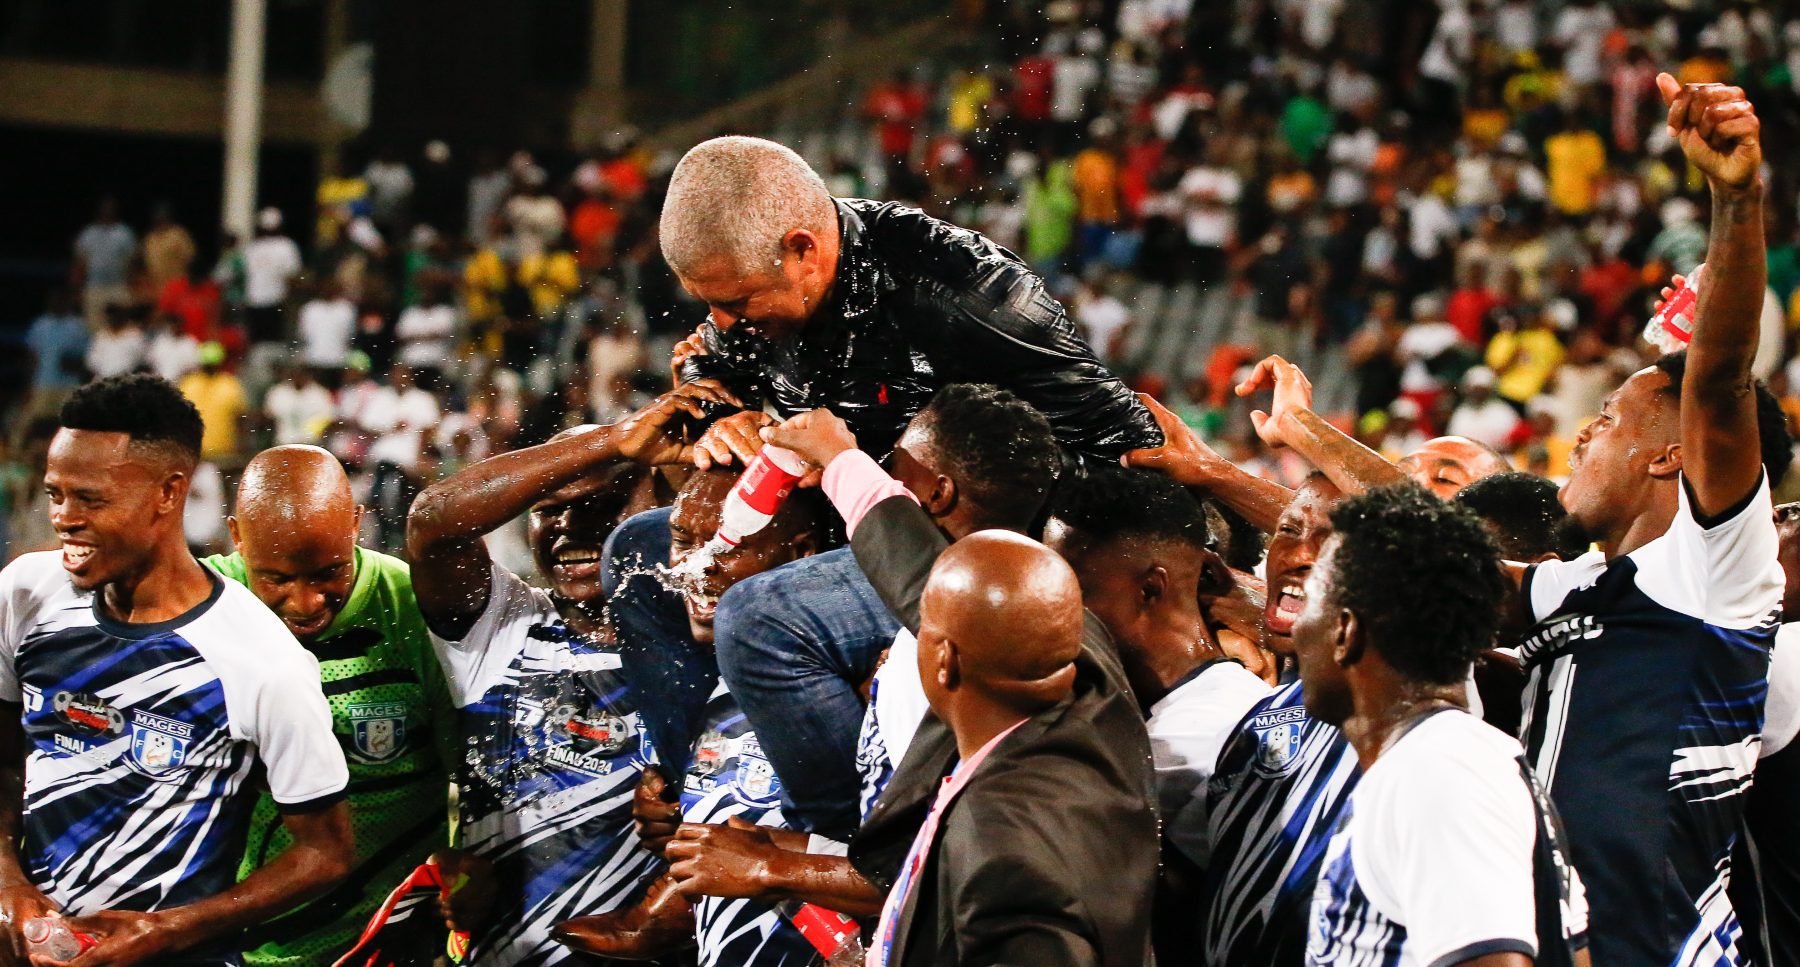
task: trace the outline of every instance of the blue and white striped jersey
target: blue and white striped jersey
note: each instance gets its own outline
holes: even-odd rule
[[[903,759],[919,726],[930,709],[919,678],[917,639],[903,628],[898,632],[870,686],[870,698],[859,733],[856,760],[860,778],[859,815],[866,817]]]
[[[1533,767],[1564,819],[1574,863],[1585,880],[1593,912],[1592,955],[1596,965],[1742,964],[1749,960],[1738,945],[1743,931],[1727,891],[1763,729],[1771,648],[1783,586],[1767,480],[1716,521],[1697,521],[1683,480],[1676,513],[1667,532],[1627,555],[1608,561],[1599,553],[1531,568],[1524,584],[1538,626],[1520,649],[1528,671],[1522,735]]]
[[[1289,967],[1303,963],[1313,894],[1327,843],[1359,774],[1356,755],[1336,728],[1311,718],[1304,708],[1300,683],[1288,684],[1253,706],[1224,747],[1206,790],[1207,855],[1203,892],[1205,927],[1202,963],[1214,967],[1238,967],[1249,964]]]
[[[22,556],[0,573],[0,700],[20,703],[27,747],[23,860],[31,880],[66,912],[80,915],[114,908],[156,912],[224,892],[234,884],[250,815],[260,790],[245,783],[260,761],[276,804],[285,810],[307,811],[341,798],[349,777],[320,686],[317,662],[246,588],[206,571],[214,586],[206,600],[181,617],[154,624],[125,624],[99,614],[94,594],[73,589],[55,551]],[[166,959],[172,964],[236,964],[235,942],[228,941]]]
[[[618,651],[570,634],[549,596],[495,564],[487,607],[461,642],[433,638],[459,711],[466,752],[457,769],[461,808],[460,846],[494,863],[500,898],[493,924],[471,943],[469,962],[476,965],[540,965],[589,962],[551,938],[551,930],[565,919],[608,912],[638,898],[658,864],[637,838],[629,809],[635,786],[654,755],[632,695],[619,674]]]
[[[709,700],[680,797],[684,822],[700,824],[722,824],[732,817],[770,827],[782,827],[781,784],[739,705],[720,681]],[[770,904],[752,899],[702,897],[695,908],[699,967],[807,967],[817,955],[812,945]]]
[[[1503,952],[1523,953],[1539,967],[1572,967],[1575,951],[1585,944],[1587,912],[1580,879],[1564,858],[1553,812],[1535,789],[1517,741],[1461,709],[1446,709],[1424,717],[1391,743],[1356,786],[1330,842],[1313,900],[1307,967],[1438,967]]]

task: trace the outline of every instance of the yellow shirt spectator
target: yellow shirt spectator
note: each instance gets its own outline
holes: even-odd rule
[[[579,263],[573,253],[561,249],[524,257],[520,262],[517,271],[517,280],[529,293],[539,318],[547,318],[559,310],[568,297],[578,289],[581,283]]]
[[[1554,333],[1540,326],[1517,332],[1499,332],[1488,344],[1485,361],[1487,366],[1497,374],[1496,391],[1502,396],[1515,402],[1524,403],[1540,393],[1565,356],[1565,349]]]
[[[248,402],[242,386],[236,375],[215,368],[210,372],[204,369],[189,374],[180,381],[179,389],[197,408],[204,422],[201,450],[202,459],[215,462],[228,461],[239,453],[238,427],[241,417],[247,410]]]
[[[1590,130],[1569,130],[1550,136],[1545,143],[1548,172],[1548,193],[1553,204],[1566,214],[1583,215],[1592,211],[1596,195],[1595,182],[1606,170],[1605,147],[1598,135]]]

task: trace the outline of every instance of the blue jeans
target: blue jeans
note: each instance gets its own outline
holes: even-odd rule
[[[640,713],[660,763],[672,786],[685,772],[706,704],[719,678],[713,651],[696,643],[691,636],[682,597],[664,587],[655,575],[655,567],[668,564],[670,542],[668,524],[671,508],[659,508],[635,515],[619,526],[607,540],[602,555],[602,589],[607,601],[607,614],[616,632],[624,662],[620,672],[636,694]]]
[[[858,689],[869,678],[900,627],[859,568],[848,546],[794,562],[739,582],[722,597],[714,617],[718,666],[782,783],[785,816],[790,826],[846,840],[859,824],[860,780],[855,758],[864,705]]]

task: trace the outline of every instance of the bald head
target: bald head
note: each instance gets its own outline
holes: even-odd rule
[[[356,508],[345,469],[331,453],[318,447],[293,445],[271,448],[260,453],[247,464],[239,485],[236,512],[240,529],[258,533],[267,530],[330,530],[329,524],[351,526]],[[353,528],[348,539],[355,541]]]
[[[235,515],[228,520],[233,541],[243,559],[250,589],[304,640],[323,632],[346,601],[355,576],[355,545],[362,511],[352,497],[347,476],[339,461],[327,451],[313,446],[282,446],[263,451],[247,464],[239,486]]]
[[[1415,481],[1443,499],[1451,499],[1468,483],[1511,470],[1510,466],[1499,452],[1482,443],[1461,436],[1442,436],[1428,441],[1416,451],[1399,461],[1398,467]]]
[[[779,143],[751,137],[731,136],[708,140],[690,149],[674,169],[661,216],[660,235],[663,257],[677,274],[686,277],[700,273],[709,262],[722,264],[731,271],[746,276],[770,275],[783,251],[783,238],[791,231],[804,230],[821,237],[836,231],[836,211],[823,180],[797,153]]]
[[[991,530],[976,533],[953,544],[935,562],[922,599],[920,642],[921,671],[935,710],[941,701],[973,700],[990,703],[1030,715],[1064,698],[1073,683],[1073,664],[1081,648],[1083,612],[1079,583],[1069,565],[1043,545],[1014,532]]]

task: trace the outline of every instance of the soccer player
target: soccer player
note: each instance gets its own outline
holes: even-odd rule
[[[1069,562],[1079,580],[1085,604],[1113,634],[1134,693],[1145,712],[1155,763],[1163,837],[1193,860],[1204,862],[1207,830],[1203,799],[1220,750],[1250,707],[1270,693],[1271,687],[1223,651],[1206,610],[1206,600],[1231,590],[1232,577],[1214,551],[1205,512],[1189,493],[1168,477],[1147,471],[1095,463],[1082,478],[1059,482],[1044,542]]]
[[[203,430],[200,415],[171,383],[135,374],[96,382],[77,391],[62,408],[62,426],[50,445],[45,485],[61,551],[26,554],[0,573],[0,699],[10,704],[0,719],[0,830],[0,917],[10,955],[23,961],[22,923],[57,909],[71,917],[70,929],[99,938],[81,963],[236,964],[241,933],[323,892],[349,871],[353,847],[344,763],[320,689],[318,666],[276,617],[242,586],[219,577],[191,557],[183,536],[183,509]],[[238,884],[237,862],[258,793],[251,777],[262,774],[292,846]]]
[[[668,898],[655,886],[634,909],[576,919],[558,927],[557,937],[576,949],[602,954],[656,957],[697,944],[700,967],[805,967],[815,956],[814,948],[776,909],[772,899],[708,894],[709,881],[684,884],[684,898]],[[677,864],[692,856],[694,835],[722,830],[760,836],[785,829],[780,803],[782,786],[746,717],[720,681],[706,705],[695,744],[674,767],[686,769],[678,804],[667,804],[655,822],[640,826],[647,845]],[[746,537],[735,548],[712,559],[696,579],[681,585],[693,639],[709,645],[712,639],[709,604],[740,580],[814,553],[825,539],[824,500],[816,488],[794,492],[763,529]],[[690,475],[675,503],[669,521],[672,543],[669,560],[677,569],[713,537],[719,526],[721,508],[740,475],[732,468],[717,467]],[[689,838],[668,844],[679,826]],[[647,771],[645,781],[659,787],[656,773]]]
[[[1340,729],[1355,749],[1363,773],[1330,841],[1313,903],[1306,962],[1311,967],[1368,963],[1485,967],[1560,967],[1585,962],[1586,909],[1579,878],[1565,858],[1554,813],[1537,788],[1518,742],[1466,711],[1464,690],[1474,659],[1493,640],[1507,586],[1494,542],[1478,517],[1413,485],[1378,490],[1345,502],[1332,513],[1333,530],[1306,582],[1305,604],[1293,634],[1308,713]]]
[[[1775,507],[1775,521],[1780,541],[1779,558],[1785,577],[1782,616],[1770,669],[1768,700],[1758,764],[1746,808],[1746,834],[1734,856],[1734,871],[1731,894],[1745,925],[1747,938],[1761,947],[1753,962],[1783,965],[1800,962],[1800,839],[1794,835],[1794,818],[1800,806],[1800,712],[1800,502]]]
[[[1267,586],[1262,643],[1285,663],[1281,687],[1251,707],[1228,737],[1206,785],[1204,800],[1191,806],[1185,821],[1205,820],[1205,834],[1175,840],[1182,853],[1203,868],[1199,962],[1215,967],[1255,964],[1295,967],[1303,962],[1313,892],[1324,846],[1359,775],[1353,750],[1336,727],[1311,717],[1304,707],[1301,687],[1294,678],[1292,628],[1305,602],[1305,582],[1331,529],[1330,513],[1344,494],[1322,471],[1309,477],[1291,498],[1272,525],[1265,566]],[[1133,465],[1153,467],[1246,512],[1262,504],[1273,494],[1266,482],[1216,467],[1216,457],[1171,413],[1152,406],[1170,443],[1159,450],[1136,451],[1127,458]],[[1267,361],[1261,369],[1274,382],[1276,400],[1261,427],[1272,434],[1290,426],[1305,433],[1301,443],[1324,459],[1312,442],[1328,443],[1356,459],[1357,453],[1334,444],[1310,410],[1303,374],[1284,361]],[[1377,457],[1380,465],[1364,462],[1368,470],[1398,478],[1398,472]]]
[[[656,868],[656,858],[639,844],[630,815],[633,790],[654,756],[636,696],[621,672],[622,659],[602,616],[598,532],[617,504],[621,462],[661,465],[692,458],[670,431],[677,414],[700,415],[703,403],[730,401],[716,382],[687,384],[612,426],[568,430],[548,443],[489,458],[431,486],[416,501],[407,523],[415,592],[457,704],[467,751],[459,769],[461,851],[448,856],[453,871],[471,878],[449,903],[450,926],[472,934],[471,964],[537,965],[575,962],[579,956],[552,938],[553,926],[573,917],[603,913],[635,900]],[[527,511],[533,555],[552,587],[541,591],[492,561],[481,537]]]
[[[1560,502],[1603,549],[1572,561],[1541,563],[1523,573],[1523,595],[1538,626],[1520,649],[1528,674],[1522,735],[1534,766],[1565,821],[1574,861],[1587,884],[1593,912],[1592,946],[1595,963],[1625,966],[1741,962],[1739,922],[1726,889],[1756,758],[1783,582],[1769,492],[1791,457],[1779,407],[1751,376],[1765,281],[1758,121],[1739,89],[1714,85],[1683,85],[1661,74],[1670,132],[1710,186],[1714,207],[1706,274],[1690,349],[1630,376],[1578,437]]]
[[[350,771],[349,798],[356,845],[352,874],[333,891],[287,915],[256,926],[247,934],[245,960],[249,965],[328,965],[353,944],[390,889],[448,841],[446,796],[455,749],[455,710],[414,597],[407,563],[356,544],[361,515],[342,465],[328,451],[312,446],[281,446],[260,453],[245,467],[229,528],[237,552],[205,559],[215,571],[248,587],[319,661],[322,685]],[[239,877],[248,877],[292,846],[273,799],[266,794],[258,801]],[[414,924],[427,937],[433,925]]]

